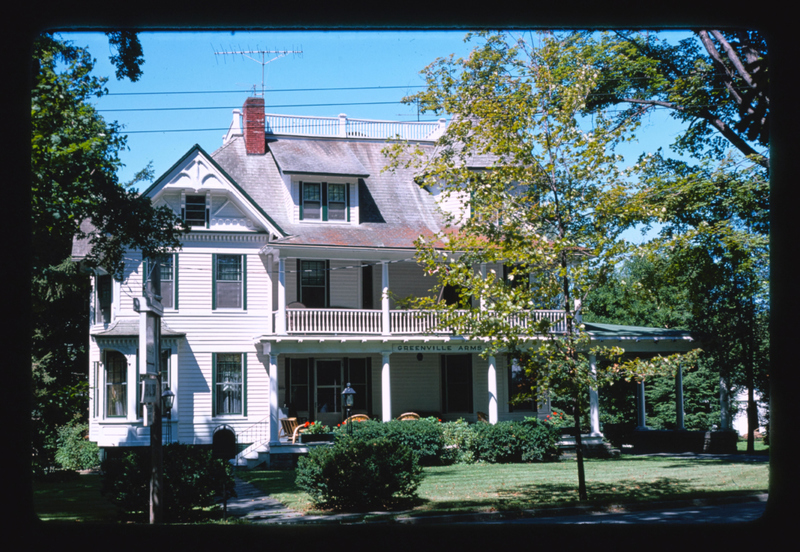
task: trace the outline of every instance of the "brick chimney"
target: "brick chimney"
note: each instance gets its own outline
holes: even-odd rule
[[[244,133],[245,145],[247,154],[264,154],[266,150],[265,123],[265,113],[264,98],[250,97],[245,102],[243,107],[244,117]]]

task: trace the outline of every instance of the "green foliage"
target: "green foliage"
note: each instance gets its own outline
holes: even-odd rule
[[[99,455],[99,449],[96,443],[88,440],[88,424],[82,422],[78,419],[73,419],[72,421],[58,430],[57,449],[54,459],[62,468],[72,470],[82,470],[93,469],[99,466],[100,462]]]
[[[212,451],[207,448],[180,444],[168,444],[163,447],[163,480],[164,520],[171,522],[196,519],[201,513],[196,509],[212,506],[221,498],[224,486],[228,497],[236,496],[232,465],[224,460],[213,458]],[[143,446],[126,452],[119,458],[109,458],[103,461],[101,466],[103,477],[102,491],[121,507],[124,512],[136,515],[149,512],[150,449]]]
[[[101,266],[117,276],[122,273],[125,250],[130,248],[152,253],[179,248],[183,224],[170,210],[154,208],[149,201],[118,182],[117,172],[121,165],[119,154],[127,145],[118,123],[105,121],[91,103],[105,92],[106,79],[93,75],[94,61],[87,50],[64,41],[52,34],[43,34],[34,39],[31,61],[31,285],[33,404],[34,434],[33,451],[38,467],[49,468],[53,461],[56,428],[69,422],[75,413],[85,414],[88,329],[88,279],[71,258],[73,238],[87,238],[93,248],[85,260],[86,267]],[[138,78],[142,61],[141,47],[135,34],[126,31],[109,33],[120,77]]]
[[[467,464],[472,463],[476,460],[475,453],[475,442],[476,436],[472,425],[468,424],[463,418],[455,421],[441,423],[443,441],[443,449],[441,455],[441,463],[446,465],[455,464]]]
[[[316,447],[298,461],[296,484],[310,496],[315,504],[324,507],[361,511],[390,506],[398,501],[413,498],[422,479],[422,470],[413,451],[404,444],[386,437],[367,439],[340,434],[332,447]]]
[[[307,423],[307,426],[303,433],[309,435],[313,435],[329,433],[331,431],[329,427],[317,421],[311,423]]]
[[[549,423],[540,421],[535,418],[527,418],[521,422],[502,421],[495,424],[478,424],[474,425],[475,437],[473,446],[477,460],[492,463],[531,462],[537,462],[554,460],[558,459],[558,441],[561,434],[560,428]]]
[[[352,439],[364,441],[385,438],[405,445],[412,451],[420,465],[434,465],[439,464],[444,445],[442,426],[435,418],[425,418],[427,419],[402,421],[394,420],[386,422],[371,420],[353,423],[352,432]],[[349,429],[345,426],[341,426],[338,431],[339,436],[349,435]]]
[[[630,31],[602,33],[599,38],[594,66],[603,70],[586,104],[587,113],[613,106],[628,106],[617,115],[619,121],[639,120],[656,109],[667,109],[674,118],[686,124],[685,130],[679,134],[674,145],[675,149],[700,157],[706,154],[717,156],[732,146],[766,169],[769,163],[768,153],[762,149],[769,144],[769,79],[766,39],[760,31],[735,30],[731,31],[697,30],[694,36],[672,44],[656,33]]]

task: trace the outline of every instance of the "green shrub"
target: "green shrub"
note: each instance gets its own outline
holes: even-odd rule
[[[57,446],[54,460],[63,468],[69,470],[82,470],[93,469],[99,466],[100,462],[99,455],[99,448],[95,442],[89,441],[86,437],[88,430],[88,424],[81,423],[77,418],[58,429]]]
[[[381,507],[389,507],[398,500],[414,498],[422,477],[422,470],[414,453],[406,445],[386,437],[366,439],[340,434],[333,446],[316,447],[298,461],[296,484],[310,496],[313,502],[319,506],[355,511],[363,511]]]
[[[434,417],[424,419],[407,421],[393,420],[386,422],[382,422],[371,420],[360,422],[353,422],[352,428],[352,437],[361,440],[373,440],[379,438],[384,438],[404,444],[415,454],[420,465],[437,465],[441,463],[441,459],[444,448],[444,441],[441,424]],[[348,426],[340,426],[337,431],[337,435],[350,435]]]
[[[441,423],[444,446],[441,457],[442,464],[465,464],[475,462],[474,442],[477,437],[472,425],[468,424],[463,418],[456,421]]]
[[[186,521],[196,518],[200,513],[195,509],[212,506],[222,497],[223,483],[228,497],[236,496],[232,465],[224,460],[213,458],[210,449],[190,445],[168,444],[163,447],[163,481],[164,521]],[[147,446],[127,451],[121,458],[111,458],[104,460],[101,466],[103,475],[102,492],[110,496],[126,513],[135,514],[149,512],[150,450]]]
[[[560,430],[549,423],[541,422],[535,418],[527,418],[523,421],[506,421],[495,424],[478,424],[474,425],[475,435],[473,446],[477,460],[493,463],[534,462],[553,460],[558,457],[558,442]]]

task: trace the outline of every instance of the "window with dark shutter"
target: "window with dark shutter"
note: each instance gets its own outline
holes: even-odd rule
[[[215,300],[215,308],[242,308],[243,304],[243,280],[242,255],[216,255],[215,264],[215,280],[214,284]]]

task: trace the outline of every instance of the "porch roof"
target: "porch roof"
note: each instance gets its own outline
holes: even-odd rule
[[[618,337],[656,339],[691,339],[691,333],[687,331],[661,328],[605,324],[590,322],[583,322],[587,332],[594,337]]]
[[[95,330],[90,332],[92,336],[99,337],[139,337],[140,323],[138,319],[116,319],[108,328],[101,330]],[[170,328],[162,319],[161,324],[161,337],[177,337],[186,336],[185,332],[179,332]]]

